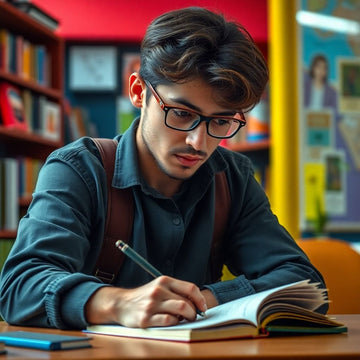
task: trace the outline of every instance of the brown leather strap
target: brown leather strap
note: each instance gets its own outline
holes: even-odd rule
[[[214,227],[211,252],[211,263],[212,281],[221,281],[224,256],[225,255],[223,250],[224,238],[226,232],[228,220],[230,215],[231,200],[229,188],[225,172],[220,172],[215,175],[215,210]]]
[[[95,267],[95,276],[106,283],[112,283],[119,272],[124,259],[124,254],[115,247],[115,243],[119,238],[128,244],[131,235],[133,224],[134,208],[133,197],[131,189],[117,189],[112,186],[112,180],[114,172],[115,161],[117,144],[117,140],[95,138],[93,141],[97,146],[101,155],[107,178],[107,187],[108,195],[107,214],[105,226],[104,237],[101,251]]]

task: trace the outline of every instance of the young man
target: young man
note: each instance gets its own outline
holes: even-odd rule
[[[43,166],[28,214],[20,222],[17,239],[2,272],[0,302],[2,316],[11,324],[66,328],[83,328],[90,323],[117,323],[133,327],[166,326],[178,323],[180,319],[195,320],[196,309],[202,311],[221,303],[284,284],[306,279],[324,284],[321,276],[272,213],[265,194],[254,178],[251,164],[247,158],[218,146],[222,138],[231,137],[245,124],[243,113],[258,103],[268,79],[268,71],[265,61],[245,29],[203,8],[187,8],[164,14],[151,23],[142,44],[140,73],[131,74],[129,81],[129,93],[133,105],[141,109],[141,115],[123,136],[118,136],[115,170],[112,185],[117,188],[131,188],[134,201],[134,221],[130,245],[165,275],[154,279],[129,259],[125,259],[113,286],[106,285],[92,275],[102,243],[107,203],[106,175],[96,147],[90,138],[81,139],[54,152]],[[222,171],[226,173],[231,199],[231,207],[221,254],[223,261],[236,276],[234,280],[218,282],[218,274],[212,276],[210,254],[214,220],[215,174]]]

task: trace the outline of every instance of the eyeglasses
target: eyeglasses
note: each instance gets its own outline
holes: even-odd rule
[[[238,132],[240,128],[246,125],[246,121],[243,113],[241,112],[236,113],[234,117],[228,116],[214,116],[208,117],[188,109],[170,106],[164,103],[160,96],[149,82],[145,80],[146,84],[150,90],[161,108],[165,113],[165,125],[172,129],[180,131],[190,131],[195,129],[201,122],[206,121],[207,133],[212,137],[221,139],[230,138]]]

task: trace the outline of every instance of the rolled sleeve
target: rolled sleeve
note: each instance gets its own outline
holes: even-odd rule
[[[88,324],[86,320],[84,311],[85,305],[92,294],[100,288],[107,285],[94,281],[94,278],[78,273],[62,278],[60,277],[48,285],[44,292],[45,294],[45,303],[46,311],[50,320],[50,326],[63,329],[72,328],[85,328]]]
[[[219,304],[222,304],[244,296],[250,295],[255,293],[255,289],[251,285],[249,281],[244,276],[240,276],[232,280],[224,281],[212,284],[203,286],[208,289],[212,292]]]

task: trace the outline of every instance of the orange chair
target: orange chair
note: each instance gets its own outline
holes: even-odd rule
[[[312,263],[323,275],[328,291],[330,301],[328,314],[351,314],[360,313],[360,254],[353,249],[347,242],[330,238],[328,239],[302,239],[297,241],[298,244],[307,255]]]

